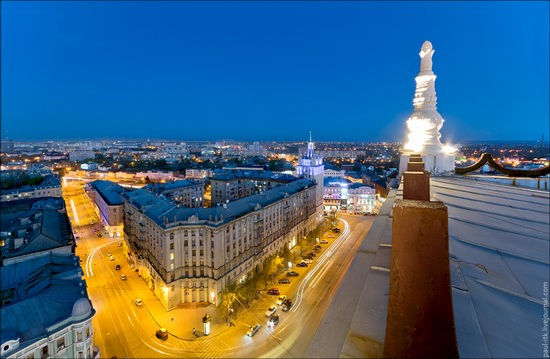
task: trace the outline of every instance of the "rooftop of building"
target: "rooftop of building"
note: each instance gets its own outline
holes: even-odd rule
[[[268,171],[250,170],[239,170],[223,169],[221,170],[214,170],[212,180],[216,180],[227,181],[239,179],[273,180],[287,182],[295,181],[296,177],[288,174],[277,172]]]
[[[61,247],[72,245],[73,241],[73,236],[71,226],[68,218],[66,214],[63,200],[54,198],[46,198],[38,200],[25,200],[9,202],[10,205],[3,205],[0,210],[0,224],[1,238],[5,243],[0,248],[3,258],[11,258]]]
[[[459,353],[462,358],[501,357],[542,357],[541,339],[543,322],[543,285],[550,281],[549,239],[550,233],[550,201],[548,191],[530,189],[484,182],[460,176],[430,178],[432,198],[443,202],[448,207],[449,227],[449,248],[453,305]],[[369,233],[363,241],[338,289],[307,353],[307,357],[382,357],[385,339],[391,259],[392,225],[392,209],[395,199],[403,198],[401,188],[391,191]]]
[[[343,184],[348,185],[349,185],[353,182],[345,178],[337,177],[326,177],[323,179],[324,185],[324,187],[329,187],[342,186]]]
[[[176,181],[171,181],[163,183],[155,183],[144,186],[143,189],[147,190],[153,193],[159,193],[157,194],[163,193],[168,191],[172,191],[188,187],[197,186],[202,186],[202,184],[198,182],[187,180],[174,180]]]
[[[219,226],[224,224],[251,212],[274,203],[282,199],[300,192],[310,187],[315,186],[315,183],[308,179],[300,179],[266,191],[233,201],[224,205],[211,208],[188,208],[171,203],[168,199],[156,195],[142,189],[124,193],[123,198],[139,209],[149,218],[162,227],[167,228],[177,225],[184,224],[207,224],[211,226]]]
[[[20,338],[20,348],[29,345],[49,335],[54,327],[63,327],[87,319],[95,313],[87,296],[85,282],[81,279],[82,273],[77,258],[72,254],[63,255],[57,254],[49,254],[6,266],[0,267],[0,290],[3,302],[10,302],[0,307],[0,343],[2,347],[6,341]]]
[[[116,183],[110,181],[102,180],[96,180],[89,183],[89,184],[103,199],[107,204],[113,206],[118,205],[122,205],[123,201],[122,202],[121,194],[127,190]]]
[[[44,181],[41,184],[33,186],[29,185],[14,189],[6,189],[0,190],[1,195],[7,195],[20,193],[46,189],[57,188],[61,188],[61,184],[60,179],[56,174],[51,174],[44,177]]]

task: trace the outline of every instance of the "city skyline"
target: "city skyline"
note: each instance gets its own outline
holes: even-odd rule
[[[2,2],[2,139],[33,140],[108,139],[114,138],[184,140],[231,139],[237,141],[279,141],[306,140],[310,130],[314,141],[403,141],[407,117],[413,113],[414,79],[419,71],[419,49],[425,40],[431,41],[435,50],[433,69],[437,79],[438,110],[446,121],[441,131],[443,142],[490,141],[535,141],[542,136],[549,139],[548,118],[548,2],[433,3],[321,2],[203,2],[83,2]]]

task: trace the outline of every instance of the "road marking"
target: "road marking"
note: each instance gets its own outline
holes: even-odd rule
[[[79,224],[79,220],[76,209],[74,203],[73,199],[71,197],[70,202],[71,206],[76,223]]]
[[[314,288],[317,283],[317,282],[331,266],[331,264],[332,260],[329,260],[324,267],[324,268],[315,279],[310,286],[310,288]]]

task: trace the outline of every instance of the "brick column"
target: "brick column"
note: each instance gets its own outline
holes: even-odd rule
[[[446,206],[440,201],[405,200],[395,200],[393,211],[392,240],[392,251],[388,313],[384,351],[384,357],[397,358],[458,358],[450,282],[450,276],[448,242],[448,215]],[[407,176],[404,180],[406,185]]]

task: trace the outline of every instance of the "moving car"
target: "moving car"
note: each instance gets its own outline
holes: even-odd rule
[[[143,303],[141,299],[139,298],[138,297],[135,301],[135,305],[138,307],[142,306]]]
[[[126,275],[122,274],[120,275],[120,279],[124,281],[125,280],[127,279]]]
[[[276,315],[271,316],[269,320],[268,321],[268,326],[274,327],[275,326],[279,323],[279,315],[275,314]]]
[[[273,307],[269,307],[267,311],[265,312],[265,316],[269,317],[273,315],[276,312],[277,308],[276,306],[271,306]]]
[[[268,289],[268,294],[271,295],[280,295],[280,292],[278,288],[273,288],[269,290]]]
[[[116,270],[120,270],[121,268],[121,266],[117,264],[115,267]]]
[[[286,275],[289,276],[299,276],[299,275],[298,273],[294,271],[289,271],[291,272],[287,272]]]
[[[258,331],[261,326],[260,324],[256,324],[255,326],[251,326],[247,332],[247,336],[251,337],[255,335]]]
[[[283,311],[288,311],[292,306],[292,300],[289,298],[287,298],[282,304],[281,306]]]
[[[280,295],[277,301],[276,300],[276,304],[280,306],[286,298],[286,295]]]
[[[287,278],[282,278],[278,280],[278,284],[290,284],[290,280]]]

